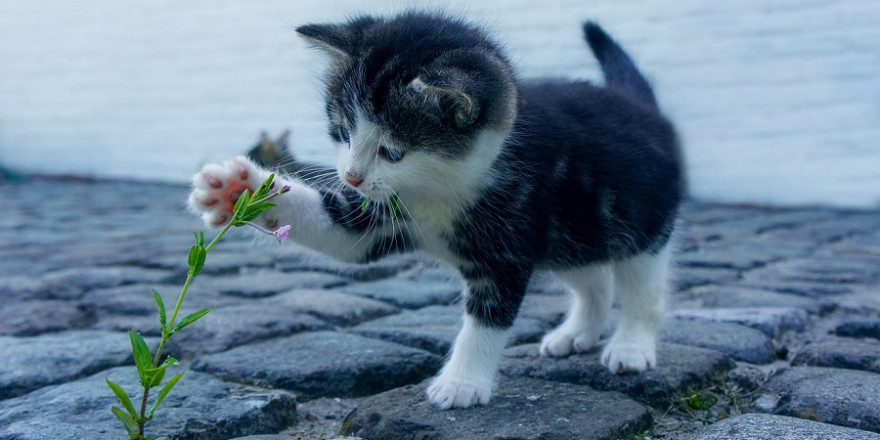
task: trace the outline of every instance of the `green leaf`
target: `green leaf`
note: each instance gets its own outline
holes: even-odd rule
[[[119,401],[124,407],[128,412],[133,419],[137,417],[137,413],[132,403],[123,388],[117,384],[113,382],[108,379],[105,379],[108,385],[116,396]]]
[[[188,260],[189,266],[190,267],[189,274],[194,277],[198,275],[204,267],[207,250],[201,245],[197,244],[192,246],[190,252]]]
[[[269,210],[275,207],[276,205],[272,203],[268,202],[259,202],[255,204],[247,207],[246,211],[237,219],[241,222],[248,222],[253,220],[257,217],[264,212]]]
[[[140,334],[132,330],[129,332],[132,346],[133,355],[142,385],[145,386],[149,386],[149,381],[147,375],[147,370],[152,368],[152,364],[151,355],[146,343]]]
[[[244,210],[250,201],[250,192],[246,188],[239,198],[236,203],[233,211],[234,213],[234,217],[237,218],[244,213]]]
[[[160,294],[154,289],[152,289],[153,295],[154,293],[154,298],[159,310],[159,319],[162,335],[166,332],[167,323],[167,319],[165,306]]]
[[[369,208],[370,203],[370,199],[366,197],[360,207],[362,212]]]
[[[139,426],[135,419],[129,415],[119,408],[115,406],[111,408],[112,413],[120,420],[131,438],[135,438],[139,431]]]
[[[269,192],[272,188],[272,184],[275,176],[274,174],[270,174],[268,178],[264,181],[263,181],[258,189],[252,196],[249,201],[252,202],[260,199],[267,196]]]
[[[170,391],[182,377],[185,373],[180,373],[170,379],[163,387],[160,391],[156,399],[150,406],[146,415],[147,420],[151,420],[153,416],[154,412]]]
[[[213,306],[208,308],[205,308],[184,317],[174,328],[172,332],[176,332],[186,327],[207,314],[213,310]]]

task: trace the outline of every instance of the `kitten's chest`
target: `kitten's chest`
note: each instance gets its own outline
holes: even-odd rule
[[[423,202],[421,203],[413,203],[409,210],[410,218],[407,223],[408,231],[419,243],[421,248],[434,256],[451,264],[459,264],[459,259],[451,250],[450,239],[454,234],[454,221],[461,211],[461,207],[453,206],[449,203],[435,202]]]

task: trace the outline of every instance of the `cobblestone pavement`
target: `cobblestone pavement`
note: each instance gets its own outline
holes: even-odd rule
[[[366,266],[343,264],[237,230],[215,248],[186,299],[183,313],[214,305],[215,311],[173,338],[168,352],[182,360],[185,376],[148,425],[148,434],[184,439],[324,439],[349,436],[371,439],[679,439],[823,438],[880,440],[880,213],[690,204],[684,209],[677,272],[659,346],[657,369],[642,375],[613,376],[599,366],[596,352],[559,359],[538,358],[535,342],[564,316],[565,291],[548,277],[536,278],[511,335],[497,394],[487,407],[440,412],[423,400],[424,383],[438,370],[460,324],[459,283],[451,269],[420,256],[399,256]],[[150,289],[156,288],[169,303],[175,300],[186,271],[185,257],[199,222],[183,209],[187,188],[127,183],[37,179],[0,186],[0,426],[1,439],[92,439],[125,438],[109,410],[115,399],[103,382],[109,377],[134,392],[136,381],[126,330],[137,329],[154,345],[159,328]]]

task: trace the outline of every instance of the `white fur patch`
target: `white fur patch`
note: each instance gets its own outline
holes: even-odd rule
[[[498,365],[508,336],[506,331],[482,326],[476,323],[472,317],[465,315],[463,327],[456,339],[449,359],[439,374],[427,389],[427,398],[441,409],[462,408],[488,403],[494,388]]]

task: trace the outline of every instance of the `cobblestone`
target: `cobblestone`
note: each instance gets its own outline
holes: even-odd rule
[[[176,438],[329,439],[341,431],[351,440],[429,434],[433,438],[625,438],[632,433],[657,439],[766,438],[767,433],[789,433],[776,438],[877,438],[880,377],[877,355],[880,331],[880,212],[766,208],[689,203],[683,208],[678,275],[669,296],[670,311],[661,329],[657,369],[641,375],[614,376],[598,363],[598,351],[556,359],[536,356],[540,336],[561,321],[568,303],[563,286],[540,273],[532,283],[509,342],[496,396],[486,407],[439,412],[423,400],[425,381],[435,374],[460,324],[460,281],[451,269],[422,255],[400,255],[369,265],[344,264],[292,246],[254,239],[248,231],[234,231],[210,254],[204,272],[193,285],[180,313],[216,306],[212,314],[173,337],[167,349],[180,358],[186,375],[151,422],[157,434]],[[193,232],[203,228],[197,219],[182,212],[187,188],[129,183],[37,179],[0,186],[0,199],[6,200],[0,244],[0,439],[104,439],[124,434],[108,410],[114,399],[102,381],[111,377],[134,387],[127,330],[139,330],[155,345],[159,322],[150,290],[157,289],[169,304],[186,276],[185,258]],[[707,408],[690,408],[684,402],[699,398],[711,401]],[[33,227],[37,217],[41,225],[64,224],[65,228]]]

